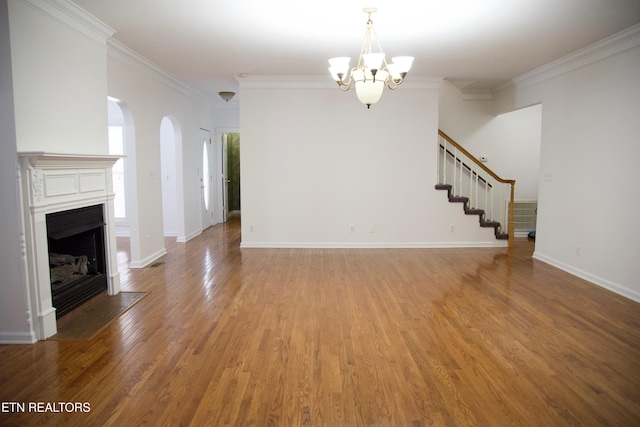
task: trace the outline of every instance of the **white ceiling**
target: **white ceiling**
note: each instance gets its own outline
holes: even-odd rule
[[[409,76],[444,77],[458,85],[476,90],[489,89],[640,22],[640,0],[341,0],[304,1],[294,0],[73,0],[78,5],[115,30],[114,39],[145,57],[185,84],[214,99],[220,90],[237,90],[238,85],[234,77],[241,74],[256,75],[329,76],[327,59],[336,56],[351,56],[353,64],[357,59],[363,38],[366,15],[362,11],[363,7],[378,7],[373,19],[382,47],[388,56],[411,55],[416,58]]]

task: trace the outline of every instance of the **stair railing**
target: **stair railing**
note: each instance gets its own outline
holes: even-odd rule
[[[438,180],[440,184],[452,185],[451,192],[455,197],[468,197],[468,204],[467,209],[484,212],[481,222],[490,221],[500,222],[499,232],[504,234],[505,230],[504,224],[507,224],[507,232],[509,240],[509,246],[513,245],[514,231],[514,196],[515,180],[504,179],[500,177],[442,131],[439,130]]]

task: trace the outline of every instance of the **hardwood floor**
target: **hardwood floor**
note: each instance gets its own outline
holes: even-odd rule
[[[640,305],[532,259],[533,243],[519,239],[513,249],[239,249],[239,220],[214,226],[184,245],[167,240],[168,253],[156,266],[122,272],[123,291],[148,291],[146,297],[87,341],[45,341],[32,345],[0,345],[0,425],[36,425],[193,426],[216,425],[297,426],[301,425],[478,426],[631,426],[640,424]],[[28,412],[30,403],[87,402],[90,412]],[[120,262],[126,265],[127,253],[120,251]],[[26,405],[22,413],[11,401]],[[70,408],[59,403],[50,410]]]

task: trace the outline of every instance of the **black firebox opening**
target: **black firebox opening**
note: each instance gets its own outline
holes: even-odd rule
[[[107,279],[105,265],[104,224],[102,205],[95,205],[46,215],[50,272],[53,305],[56,309],[56,318],[60,317],[107,289]]]

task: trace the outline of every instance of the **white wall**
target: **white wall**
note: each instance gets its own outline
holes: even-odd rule
[[[638,115],[640,106],[640,25],[630,33],[613,38],[528,75],[498,93],[496,105],[500,112],[542,102],[541,171],[539,179],[539,206],[535,257],[640,302],[640,270],[638,266],[640,227],[637,217],[640,201],[636,187],[640,180],[640,169],[637,164],[640,154],[640,121]]]
[[[486,156],[489,160],[484,164],[504,179],[516,179],[515,200],[537,200],[540,157],[541,131],[541,105],[535,105],[498,115],[493,114],[494,109],[492,100],[464,100],[459,90],[449,82],[445,81],[441,92],[440,109],[440,128],[476,157]]]
[[[58,153],[108,154],[107,118],[106,37],[92,36],[89,29],[83,33],[22,1],[10,0],[9,5],[17,142],[18,151],[44,151]],[[42,1],[42,7],[53,7]]]
[[[115,43],[111,43],[108,52],[108,83],[109,95],[120,100],[127,105],[135,125],[134,139],[135,143],[136,180],[137,212],[131,213],[137,218],[130,218],[132,246],[132,267],[141,267],[150,263],[165,253],[163,218],[161,145],[161,125],[163,117],[171,117],[175,129],[181,133],[177,135],[175,154],[170,155],[175,163],[176,177],[176,232],[178,241],[186,241],[201,233],[200,202],[200,184],[198,172],[201,162],[201,145],[197,134],[200,128],[213,130],[216,125],[213,120],[214,111],[213,104],[199,98],[188,89],[171,80],[143,58]],[[139,241],[139,252],[134,254],[134,241]]]
[[[19,204],[19,192],[17,178],[17,166],[15,122],[14,118],[10,44],[9,35],[7,0],[0,0],[0,130],[0,196],[4,204],[0,212],[0,269],[1,273],[0,278],[0,343],[21,342],[35,342],[35,336],[27,324],[29,302],[27,296],[26,280],[21,267],[23,263],[21,251],[22,225]]]
[[[177,236],[178,222],[178,215],[179,206],[177,200],[177,181],[176,148],[181,145],[179,139],[181,135],[180,129],[175,129],[172,119],[168,117],[164,117],[161,123],[160,134],[161,156],[161,171],[163,215],[164,236]]]
[[[305,81],[290,85],[273,80],[250,80],[240,81],[240,121],[242,137],[241,151],[242,247],[261,246],[464,246],[501,245],[490,230],[479,228],[477,217],[464,216],[461,205],[448,203],[444,192],[433,189],[436,183],[439,80],[431,80],[420,88],[402,87],[393,92],[386,91],[381,100],[369,110],[358,102],[355,92],[342,92],[329,83],[325,86]],[[456,232],[450,232],[450,223],[457,223]]]

